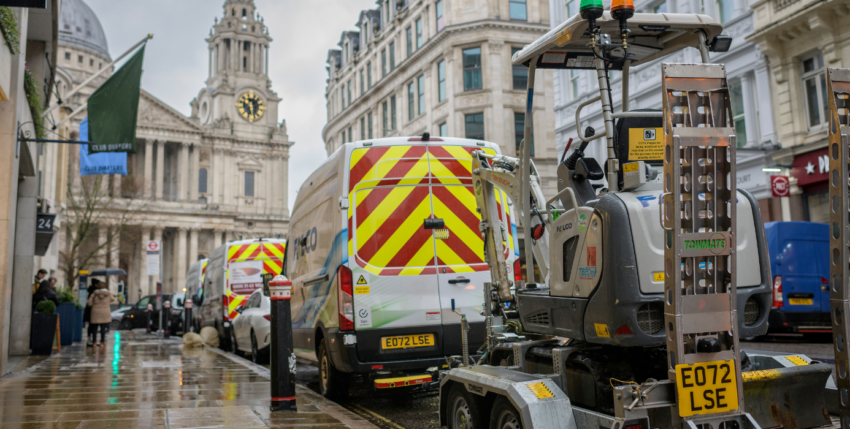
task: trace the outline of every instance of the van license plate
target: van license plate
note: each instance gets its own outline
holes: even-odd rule
[[[676,365],[676,380],[679,403],[679,413],[681,417],[686,417],[701,414],[710,414],[738,410],[738,395],[735,368],[733,360]]]
[[[813,305],[813,299],[811,298],[789,298],[789,304],[792,305]]]
[[[410,348],[419,347],[426,347],[435,345],[434,334],[422,334],[420,335],[411,335],[382,337],[381,340],[381,345],[383,350],[392,349]]]

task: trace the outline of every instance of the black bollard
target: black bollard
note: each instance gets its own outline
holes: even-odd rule
[[[147,307],[146,312],[147,318],[146,329],[146,333],[150,334],[152,329],[151,325],[152,323],[152,312],[153,308],[152,304],[148,304]]]
[[[161,318],[163,325],[164,338],[170,338],[171,330],[171,305],[170,301],[166,300],[163,304],[162,316]]]
[[[296,362],[294,353],[291,317],[291,282],[282,275],[277,275],[269,284],[271,308],[271,411],[297,412],[295,392],[295,382]]]
[[[193,310],[193,302],[191,299],[187,299],[184,303],[184,313],[183,332],[185,333],[189,332],[193,332],[192,312]]]

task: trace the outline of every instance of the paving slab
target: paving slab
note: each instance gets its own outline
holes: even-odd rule
[[[0,379],[0,428],[49,429],[179,429],[212,428],[376,429],[370,422],[302,386],[297,386],[296,395],[298,411],[291,413],[269,412],[270,398],[269,370],[223,351],[206,347],[184,347],[180,337],[167,339],[140,331],[110,332],[105,346],[90,348],[81,343],[61,348],[62,352],[45,359],[28,359],[29,366],[18,365],[17,371]]]

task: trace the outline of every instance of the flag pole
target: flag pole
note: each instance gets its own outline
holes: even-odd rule
[[[148,41],[153,38],[152,32],[120,56],[91,76],[73,89],[65,95],[65,99],[69,99],[87,85],[129,54]],[[48,108],[43,112],[42,116],[45,117],[50,113],[61,105],[58,101],[57,103]],[[77,109],[76,114],[81,109]],[[66,118],[66,120],[71,117],[70,116]]]

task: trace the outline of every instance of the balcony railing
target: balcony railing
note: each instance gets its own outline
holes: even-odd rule
[[[775,11],[779,11],[799,1],[800,0],[774,0],[774,9]]]

